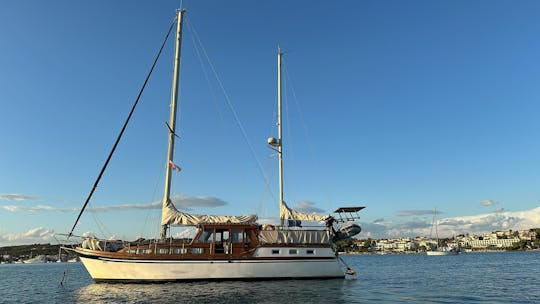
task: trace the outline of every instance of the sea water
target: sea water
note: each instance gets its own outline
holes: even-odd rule
[[[344,279],[316,280],[244,281],[204,282],[150,284],[94,284],[81,263],[19,264],[0,264],[0,303],[280,303],[506,303],[540,303],[540,252],[501,252],[497,253],[473,253],[454,256],[428,256],[419,254],[401,255],[344,255],[344,260],[357,271],[356,277]],[[64,282],[60,284],[63,276]]]

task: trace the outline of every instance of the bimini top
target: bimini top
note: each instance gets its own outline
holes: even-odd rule
[[[334,213],[344,213],[357,212],[365,208],[366,207],[341,207],[334,211]]]

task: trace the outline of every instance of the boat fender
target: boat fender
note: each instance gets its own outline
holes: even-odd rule
[[[275,230],[275,226],[270,224],[265,224],[262,228],[262,230],[267,231],[273,231]]]

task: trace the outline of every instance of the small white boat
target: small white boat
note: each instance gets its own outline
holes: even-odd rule
[[[45,255],[39,255],[35,257],[24,261],[24,263],[28,264],[41,263],[45,263],[47,262],[46,257]]]
[[[429,256],[441,256],[452,255],[456,255],[460,252],[455,249],[456,248],[444,247],[438,247],[436,250],[426,251],[426,254]]]
[[[437,210],[438,209],[435,209],[435,211],[433,221],[433,226],[435,227],[435,231],[436,235],[437,245],[435,249],[426,251],[426,255],[431,256],[439,256],[456,255],[459,253],[459,249],[457,248],[445,246],[441,246],[438,234]]]

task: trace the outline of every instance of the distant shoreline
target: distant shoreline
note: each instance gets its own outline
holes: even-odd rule
[[[421,254],[426,254],[426,252],[389,252],[391,251],[383,253],[381,252],[339,252],[339,255],[401,255],[418,254],[423,255]],[[479,250],[463,252],[460,252],[460,254],[466,254],[487,253],[509,253],[524,252],[522,253],[529,252],[539,252],[540,254],[540,249],[529,249],[525,250]]]
[[[46,243],[47,244],[34,244],[28,245],[8,246],[0,247],[0,263],[5,264],[17,263],[18,264],[27,262],[32,263],[41,263],[73,260],[78,255],[71,253],[69,253],[59,247],[63,245]]]

